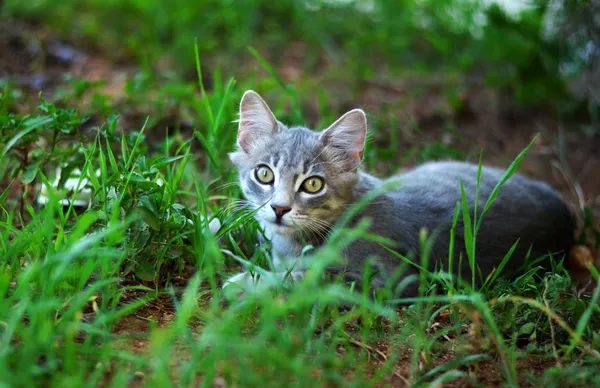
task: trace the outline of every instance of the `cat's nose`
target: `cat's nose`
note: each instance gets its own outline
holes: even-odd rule
[[[292,210],[292,208],[287,206],[271,205],[271,207],[275,213],[277,218],[282,218],[283,216],[284,215]]]

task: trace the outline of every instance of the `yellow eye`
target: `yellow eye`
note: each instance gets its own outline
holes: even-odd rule
[[[314,176],[308,178],[303,182],[301,187],[303,191],[308,192],[306,193],[314,194],[320,192],[324,186],[324,182],[322,178]]]
[[[273,183],[274,179],[274,175],[272,170],[268,167],[263,165],[256,167],[255,174],[255,176],[257,180],[261,183],[265,184],[269,184]]]

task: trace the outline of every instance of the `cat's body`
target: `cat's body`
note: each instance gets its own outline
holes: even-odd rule
[[[418,232],[423,228],[435,239],[429,255],[429,269],[440,268],[448,270],[448,262],[450,235],[456,204],[461,202],[460,180],[462,180],[472,219],[475,199],[478,165],[460,162],[429,162],[401,176],[389,178],[388,181],[399,181],[400,188],[375,199],[360,215],[372,219],[371,232],[399,243],[397,251],[420,265],[421,244]],[[571,246],[574,227],[570,211],[560,197],[546,184],[515,174],[502,185],[498,196],[485,215],[476,238],[476,262],[482,274],[476,273],[476,279],[485,278],[502,260],[514,243],[519,240],[518,245],[503,270],[503,274],[513,273],[523,265],[525,258],[538,259],[551,253],[562,255]],[[386,279],[398,268],[399,259],[378,244],[360,239],[346,249],[345,256],[353,265],[346,267],[346,278],[360,283],[366,257],[376,255],[374,270],[380,269],[370,284],[374,288],[384,286]],[[457,273],[460,255],[462,255],[461,278],[471,281],[471,274],[464,244],[463,214],[459,212],[455,233],[453,273]],[[478,209],[480,215],[488,198],[505,171],[483,166],[481,174]],[[381,185],[382,181],[361,172],[353,199],[357,200],[370,190]],[[418,286],[414,283],[404,290],[404,295],[415,295]],[[417,272],[412,267],[403,276]]]
[[[382,186],[384,181],[359,170],[366,133],[366,120],[362,111],[350,111],[321,134],[302,127],[288,128],[276,120],[262,99],[253,92],[247,92],[242,101],[238,143],[240,150],[230,156],[239,170],[242,189],[250,204],[259,209],[257,216],[272,243],[275,271],[281,278],[291,270],[292,279],[299,280],[309,263],[298,260],[306,243],[317,247],[324,244],[331,230],[346,209],[356,203],[369,192]],[[429,257],[430,268],[447,269],[451,226],[457,203],[461,201],[460,180],[462,179],[472,218],[478,166],[461,162],[429,162],[403,175],[391,177],[386,181],[397,181],[399,186],[372,200],[353,221],[370,218],[370,232],[399,244],[393,249],[417,263],[421,263],[419,234],[423,228],[435,239]],[[503,272],[511,273],[523,265],[526,255],[534,259],[552,253],[564,254],[572,242],[574,226],[571,214],[565,203],[548,185],[514,174],[502,187],[494,203],[484,216],[476,241],[476,263],[484,278],[498,265],[518,238],[519,243]],[[383,287],[404,261],[375,242],[360,238],[344,249],[344,265],[330,269],[361,285],[367,259],[373,276],[369,286],[373,288]],[[480,214],[488,198],[504,173],[500,169],[484,167],[481,173],[478,209]],[[464,231],[461,214],[455,232],[454,267],[451,272],[458,273],[459,258],[462,254],[461,277],[471,279],[464,243]],[[239,282],[249,285],[251,280],[248,274],[243,273],[230,279],[227,284]],[[418,284],[414,283],[402,291],[404,296],[416,294]],[[417,271],[409,268],[402,277]]]

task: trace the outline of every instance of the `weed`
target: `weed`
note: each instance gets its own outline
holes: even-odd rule
[[[512,163],[488,202],[472,213],[465,210],[467,192],[455,209],[454,225],[464,223],[467,257],[454,256],[455,235],[448,253],[451,266],[467,260],[473,277],[455,280],[444,271],[426,272],[431,236],[421,235],[424,257],[405,259],[405,264],[421,267],[419,296],[409,300],[382,300],[398,290],[386,289],[374,300],[336,279],[323,282],[325,267],[339,258],[342,247],[356,237],[370,238],[363,223],[337,231],[322,250],[306,252],[316,263],[297,286],[254,291],[241,300],[221,291],[222,280],[243,264],[258,273],[269,265],[268,243],[259,243],[260,228],[242,203],[235,173],[226,156],[235,143],[237,103],[246,88],[268,93],[277,116],[290,123],[327,127],[340,112],[343,96],[319,84],[339,74],[351,98],[378,74],[434,77],[441,74],[469,79],[473,73],[482,74],[486,84],[509,94],[521,104],[560,104],[567,98],[564,80],[556,74],[561,59],[556,40],[540,39],[544,7],[526,10],[518,22],[496,6],[484,9],[462,1],[375,1],[370,11],[351,2],[235,2],[83,1],[25,3],[7,0],[2,13],[43,21],[69,36],[72,29],[101,52],[138,59],[142,69],[126,81],[122,99],[101,94],[100,83],[71,77],[53,96],[37,96],[37,108],[27,108],[25,92],[2,80],[0,93],[0,382],[6,386],[142,384],[153,386],[211,386],[408,385],[425,386],[454,382],[523,384],[597,386],[600,357],[598,290],[584,298],[577,294],[561,257],[554,258],[551,271],[531,266],[517,279],[502,278],[502,265],[487,279],[478,278],[476,250],[478,231],[502,183],[517,170],[531,144]],[[405,134],[396,112],[405,106],[385,94],[381,110],[370,110],[376,134],[386,134],[383,143],[369,143],[365,156],[367,168],[395,169],[409,159],[465,158],[465,152],[442,140],[421,138],[398,161]],[[281,76],[287,55],[302,40],[300,69],[315,76],[310,79]],[[580,242],[600,242],[593,214],[589,209],[581,214],[587,231]],[[465,108],[453,83],[439,93],[448,97],[455,112]],[[156,73],[154,65],[166,56],[172,56],[180,71]],[[530,375],[521,366],[533,359],[544,364]],[[85,192],[89,200],[83,208],[77,201]],[[484,26],[474,22],[483,15],[489,21]],[[448,118],[447,128],[460,132]],[[321,72],[324,57],[331,63]],[[507,248],[506,263],[515,246]]]

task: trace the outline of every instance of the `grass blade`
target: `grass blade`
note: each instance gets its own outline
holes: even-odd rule
[[[198,78],[198,82],[201,90],[202,100],[205,110],[208,116],[211,128],[213,128],[215,123],[211,106],[209,98],[205,90],[202,74],[200,59],[198,44],[197,37],[194,43],[194,49],[196,69]]]
[[[505,172],[494,188],[486,203],[478,221],[476,225],[476,231],[478,230],[485,214],[489,209],[497,197],[502,186],[513,174],[515,174],[524,158],[529,150],[533,145],[537,139],[537,134],[524,150],[523,150],[511,164]]]
[[[465,247],[472,275],[471,284],[472,287],[475,288],[475,240],[473,233],[471,221],[470,212],[468,201],[464,188],[463,182],[461,178],[460,182],[461,198],[463,220],[464,234],[464,239]]]
[[[486,291],[490,285],[492,285],[497,278],[501,273],[504,267],[508,261],[512,256],[520,240],[518,239],[511,247],[498,266],[493,272],[490,276],[488,276],[481,289],[482,293]]]

